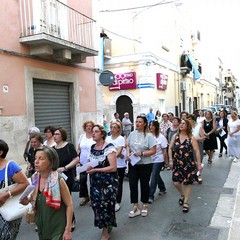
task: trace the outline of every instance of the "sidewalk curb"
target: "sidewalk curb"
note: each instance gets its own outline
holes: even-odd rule
[[[232,194],[228,194],[224,193],[220,194],[219,200],[214,214],[211,220],[210,227],[212,227],[220,229],[221,234],[219,234],[218,240],[238,240],[240,231],[240,162],[235,162],[237,163],[232,163],[228,176],[224,185],[224,189],[232,190]]]

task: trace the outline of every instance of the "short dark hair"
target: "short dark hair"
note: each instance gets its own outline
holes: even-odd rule
[[[1,154],[0,158],[4,159],[6,156],[9,150],[8,144],[6,142],[2,140],[0,140],[0,150],[3,151],[2,156]]]
[[[57,127],[54,132],[54,133],[58,130],[61,134],[62,140],[65,141],[67,140],[67,131],[62,127]]]
[[[45,126],[44,133],[45,133],[49,130],[52,134],[53,135],[55,131],[55,127],[51,126],[47,126],[46,128]]]
[[[188,117],[189,118],[193,120],[194,122],[196,119],[196,118],[195,114],[189,114]]]
[[[42,146],[38,148],[37,148],[34,153],[34,155],[39,151],[43,151],[47,157],[49,161],[51,164],[51,170],[56,171],[58,169],[59,165],[59,157],[55,149],[51,147],[46,146]]]
[[[181,119],[179,117],[175,116],[174,116],[172,120],[176,119],[180,125]]]

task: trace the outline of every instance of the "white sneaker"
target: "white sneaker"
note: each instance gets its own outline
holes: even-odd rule
[[[234,164],[235,163],[239,160],[235,157],[234,159],[233,159]]]
[[[150,198],[148,200],[149,205],[150,204],[152,204],[154,200]]]
[[[141,212],[139,208],[135,209],[135,207],[133,210],[129,212],[129,218],[133,218],[137,216],[141,215]]]
[[[118,203],[116,203],[115,206],[115,212],[119,211],[121,207],[122,206]]]

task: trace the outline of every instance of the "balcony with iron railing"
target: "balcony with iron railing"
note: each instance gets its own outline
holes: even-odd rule
[[[37,56],[50,56],[53,60],[66,61],[70,63],[81,63],[86,62],[86,57],[91,56],[97,56],[98,52],[95,47],[94,39],[96,39],[96,21],[66,5],[57,0],[20,0],[20,20],[21,26],[20,43],[30,46],[30,54]]]

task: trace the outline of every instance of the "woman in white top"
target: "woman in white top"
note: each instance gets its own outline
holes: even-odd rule
[[[46,139],[43,144],[43,145],[51,147],[55,146],[56,143],[54,141],[54,136],[53,136],[55,131],[55,127],[51,126],[47,126],[46,128],[45,126],[44,132]]]
[[[90,150],[91,146],[95,143],[92,138],[92,131],[93,127],[95,124],[93,121],[89,120],[90,121],[85,121],[82,126],[85,133],[81,134],[81,135],[78,141],[78,147],[77,151],[79,155],[80,159],[80,163],[81,165],[85,165],[88,161],[89,153],[90,155]],[[82,172],[81,174],[80,172],[80,188],[79,197],[84,199],[79,203],[80,206],[84,206],[90,200],[89,198],[87,182],[87,174],[86,172]]]
[[[238,119],[238,115],[236,111],[232,111],[234,112],[231,112],[231,118],[228,123],[228,155],[232,157],[232,156],[235,157],[233,161],[236,162],[240,157],[240,120]]]
[[[201,164],[204,156],[203,149],[203,142],[205,139],[204,131],[201,125],[199,125],[196,121],[196,116],[194,114],[190,114],[188,117],[188,119],[192,127],[192,133],[195,138],[197,141],[199,149],[201,161]],[[201,185],[202,181],[202,177],[200,174],[198,177],[198,181]],[[195,151],[193,151],[194,160],[197,162],[197,159]]]
[[[202,122],[206,119],[205,118],[203,110],[200,109],[199,111],[199,115],[196,120],[197,122],[197,124],[202,126]]]
[[[122,193],[123,186],[123,182],[126,166],[126,162],[125,164],[126,159],[125,140],[125,139],[122,135],[121,137],[122,127],[121,122],[120,122],[116,120],[111,122],[110,127],[111,135],[106,138],[106,142],[109,143],[111,143],[116,147],[117,151],[117,165],[118,179],[119,183],[117,197],[115,207],[115,211],[119,211],[121,207]]]
[[[156,152],[155,154],[151,156],[153,163],[151,178],[150,182],[150,186],[148,203],[153,203],[154,198],[154,194],[156,190],[157,185],[158,185],[159,191],[159,195],[166,193],[166,189],[165,184],[162,179],[160,175],[161,170],[168,159],[167,152],[168,141],[164,135],[160,133],[160,127],[158,121],[155,120],[150,122],[149,127],[150,131],[153,135],[156,141]]]

